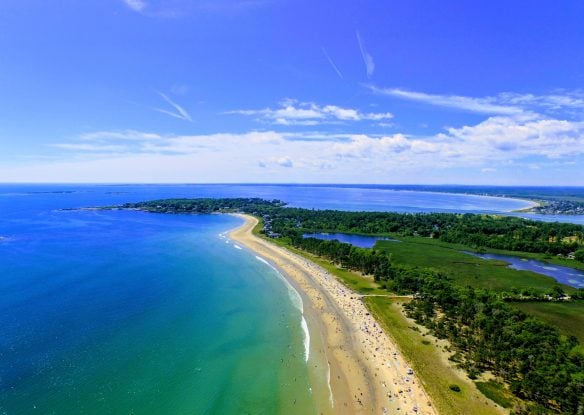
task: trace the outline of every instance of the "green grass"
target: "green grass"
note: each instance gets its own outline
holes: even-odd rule
[[[378,241],[376,248],[390,253],[393,263],[413,266],[433,268],[441,271],[455,280],[458,284],[500,291],[508,291],[514,288],[535,288],[542,291],[546,291],[558,284],[553,278],[527,271],[519,271],[507,267],[507,262],[481,259],[459,251],[470,249],[461,245],[450,244],[426,238],[411,238],[403,238],[401,243],[386,241]],[[568,286],[563,286],[567,293],[575,290]]]
[[[513,303],[513,305],[526,313],[534,316],[558,328],[563,333],[567,335],[573,335],[577,337],[581,344],[584,344],[584,301],[579,300],[567,303],[551,303],[545,302]]]
[[[487,381],[485,382],[476,382],[477,387],[484,395],[504,408],[511,408],[516,400],[510,392],[506,390],[503,384],[493,381]]]
[[[442,351],[431,338],[411,328],[411,323],[406,319],[401,310],[402,300],[397,300],[384,297],[367,297],[364,301],[375,317],[386,330],[396,343],[401,351],[418,375],[425,389],[430,396],[439,413],[446,414],[464,414],[489,415],[502,413],[491,402],[487,403],[485,398],[471,381],[450,365],[441,355]],[[458,385],[461,389],[458,393],[449,387],[454,384]]]

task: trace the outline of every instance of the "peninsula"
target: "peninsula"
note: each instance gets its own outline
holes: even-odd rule
[[[582,314],[578,312],[562,321],[547,319],[537,312],[538,304],[555,303],[561,308],[566,304],[581,310],[584,290],[558,284],[551,278],[498,268],[496,264],[476,262],[480,259],[466,259],[462,250],[505,252],[583,268],[584,226],[531,221],[516,217],[464,214],[405,214],[370,212],[319,211],[286,207],[284,202],[255,199],[173,199],[128,204],[118,207],[160,213],[245,213],[246,225],[231,236],[281,269],[310,300],[310,307],[318,317],[328,351],[327,358],[337,378],[331,380],[336,411],[341,406],[349,413],[394,407],[393,403],[417,413],[471,413],[504,413],[503,406],[514,414],[533,413],[576,413],[584,407],[581,378],[584,374],[584,349],[578,339]],[[442,385],[429,375],[440,377],[432,362],[421,365],[421,355],[437,352],[431,348],[421,352],[411,345],[412,331],[393,332],[405,317],[396,317],[393,298],[399,297],[411,328],[423,335],[415,341],[425,345],[441,346],[450,362],[440,370],[447,373],[457,367],[467,374],[460,384]],[[403,242],[381,241],[372,249],[359,248],[342,242],[303,237],[306,232],[340,232],[390,236]],[[391,245],[411,248],[405,260]],[[405,353],[409,360],[393,364]],[[537,299],[530,309],[523,302]],[[440,260],[431,262],[436,251]],[[256,236],[251,232],[257,223]],[[456,397],[462,390],[464,398]]]

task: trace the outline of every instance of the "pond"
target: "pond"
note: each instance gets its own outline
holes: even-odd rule
[[[394,239],[386,237],[340,233],[308,233],[303,235],[304,238],[314,238],[324,240],[337,240],[341,242],[348,243],[358,247],[365,248],[372,248],[378,240],[383,240],[395,242],[401,242],[401,241]]]
[[[567,267],[550,264],[532,259],[528,259],[511,256],[496,254],[481,254],[465,251],[462,252],[484,259],[493,260],[500,260],[509,263],[509,267],[518,270],[524,270],[552,277],[561,283],[577,288],[584,288],[584,272],[579,270]]]

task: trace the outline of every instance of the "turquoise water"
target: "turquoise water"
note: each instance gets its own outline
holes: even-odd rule
[[[291,406],[309,414],[316,411],[308,380],[301,312],[291,301],[289,289],[272,269],[244,250],[237,249],[218,235],[242,223],[238,218],[215,215],[193,216],[155,215],[138,212],[41,211],[30,211],[32,217],[15,217],[2,224],[3,232],[10,235],[0,243],[0,414],[188,414],[290,413]]]
[[[319,413],[318,403],[329,398],[322,383],[325,375],[314,366],[325,367],[314,355],[306,362],[306,337],[297,297],[272,268],[219,235],[241,223],[236,217],[217,215],[161,215],[124,211],[61,211],[65,208],[98,206],[169,197],[250,197],[279,198],[296,206],[358,210],[501,212],[526,205],[517,200],[394,190],[381,187],[198,185],[0,185],[0,414],[274,414]],[[318,351],[318,337],[312,332],[311,341]]]

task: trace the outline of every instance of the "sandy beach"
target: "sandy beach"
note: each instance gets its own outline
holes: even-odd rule
[[[332,391],[333,407],[332,413],[339,414],[437,414],[417,377],[403,358],[394,344],[367,310],[359,295],[350,290],[324,269],[300,256],[253,235],[252,231],[257,222],[256,218],[246,215],[237,215],[246,220],[244,225],[232,231],[228,236],[278,268],[301,293],[306,302],[305,306],[316,322],[311,330],[319,329],[324,341],[324,353],[330,367],[330,387]]]

